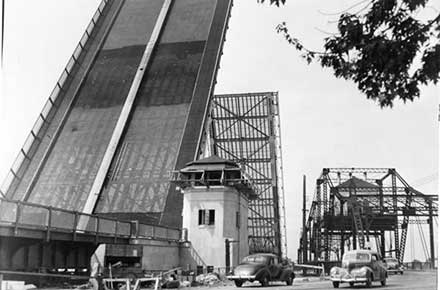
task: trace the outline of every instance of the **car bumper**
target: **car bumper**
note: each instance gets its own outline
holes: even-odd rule
[[[387,272],[390,273],[398,273],[403,272],[403,269],[387,269]]]
[[[229,275],[225,277],[228,279],[231,280],[255,280],[256,276],[257,275]]]
[[[353,282],[351,283],[362,282],[366,282],[367,280],[367,278],[365,277],[331,277],[331,281],[336,282],[344,283],[348,283]]]

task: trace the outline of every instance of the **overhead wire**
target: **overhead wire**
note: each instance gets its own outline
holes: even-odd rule
[[[415,180],[411,183],[413,186],[419,186],[431,183],[437,180],[438,180],[438,172],[435,172],[431,174],[417,179]]]

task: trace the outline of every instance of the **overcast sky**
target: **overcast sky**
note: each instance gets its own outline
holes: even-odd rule
[[[235,0],[220,66],[215,93],[238,93],[268,91],[279,92],[282,130],[282,141],[289,256],[296,258],[301,221],[302,174],[307,174],[309,195],[313,196],[313,184],[324,167],[394,167],[414,187],[425,193],[438,193],[438,89],[433,86],[422,88],[421,98],[412,103],[404,104],[397,102],[393,109],[382,109],[359,92],[353,83],[334,78],[331,71],[322,69],[317,65],[307,65],[292,48],[275,31],[276,24],[287,21],[291,33],[303,41],[307,47],[318,50],[327,32],[334,32],[335,14],[358,1],[342,0],[323,1],[311,0],[291,0],[283,9],[258,4],[253,0]],[[63,69],[97,7],[99,0],[6,0],[5,37],[5,56],[2,74],[0,108],[0,181],[5,176]],[[409,244],[407,253],[412,251]]]

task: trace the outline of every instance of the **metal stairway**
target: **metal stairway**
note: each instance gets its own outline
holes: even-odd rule
[[[358,236],[359,245],[360,249],[364,249],[365,247],[365,243],[366,237],[365,239],[364,229],[361,212],[361,209],[359,205],[354,199],[355,198],[352,198],[347,201],[350,203],[348,203],[351,208],[351,211],[353,218],[355,229]]]

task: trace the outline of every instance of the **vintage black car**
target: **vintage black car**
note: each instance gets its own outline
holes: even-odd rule
[[[353,250],[344,254],[342,261],[342,267],[333,267],[330,272],[332,282],[334,288],[338,288],[341,283],[349,283],[351,287],[356,283],[365,283],[367,287],[371,287],[373,281],[380,281],[382,286],[386,286],[387,273],[386,269],[379,257],[377,253],[370,250]]]
[[[228,279],[234,281],[237,287],[241,287],[244,282],[249,281],[251,282],[258,281],[265,287],[269,285],[269,281],[281,281],[286,282],[287,285],[292,285],[293,281],[295,277],[292,266],[287,263],[282,263],[279,257],[273,254],[259,253],[261,254],[255,254],[245,257],[241,263],[230,273],[227,276]]]
[[[388,257],[384,259],[385,266],[387,270],[388,273],[393,273],[397,274],[399,273],[403,275],[403,266],[399,263],[398,259],[390,257]]]

